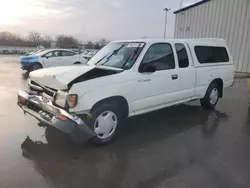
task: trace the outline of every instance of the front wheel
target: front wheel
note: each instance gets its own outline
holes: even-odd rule
[[[37,63],[33,65],[31,71],[34,71],[42,68],[42,65],[39,63]]]
[[[117,133],[118,127],[120,127],[120,126],[122,122],[122,115],[120,111],[116,105],[107,103],[103,103],[98,106],[91,111],[92,117],[89,121],[88,119],[88,123],[97,135],[94,138],[89,141],[92,143],[98,145],[105,144],[113,140]]]
[[[214,108],[217,104],[219,99],[219,95],[220,89],[217,83],[212,83],[209,87],[206,93],[204,98],[200,100],[202,106],[208,108]]]

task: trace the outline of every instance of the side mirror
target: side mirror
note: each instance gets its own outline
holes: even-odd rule
[[[50,58],[50,56],[44,55],[42,57],[46,58],[46,59]]]
[[[142,65],[139,70],[139,72],[144,73],[151,73],[156,72],[156,67],[157,66],[153,65],[142,64]]]

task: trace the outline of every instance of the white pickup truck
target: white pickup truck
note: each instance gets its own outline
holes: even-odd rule
[[[29,87],[27,91],[19,91],[18,96],[18,105],[27,113],[33,116],[37,119],[45,126],[52,126],[68,134],[75,142],[80,143],[90,139],[93,143],[101,144],[109,142],[113,139],[124,118],[146,113],[163,108],[193,100],[200,99],[202,106],[209,108],[214,108],[218,101],[223,95],[224,89],[231,86],[234,81],[234,70],[233,61],[228,49],[224,40],[220,39],[161,40],[143,40],[138,40],[118,41],[110,43],[96,54],[85,66],[74,66],[50,68],[36,71],[30,73],[29,83]]]

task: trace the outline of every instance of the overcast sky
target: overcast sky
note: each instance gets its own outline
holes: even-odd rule
[[[110,40],[119,39],[140,38],[145,36],[151,38],[158,38],[163,37],[164,25],[164,13],[163,8],[166,7],[173,9],[169,12],[168,27],[168,37],[172,37],[173,35],[175,17],[172,12],[180,8],[181,0],[0,0],[0,31],[8,30],[13,32],[17,32],[24,35],[30,31],[37,31],[45,35],[50,35],[54,36],[58,34],[62,34],[73,35],[82,40],[93,40],[102,38],[106,38]],[[196,0],[183,0],[183,7],[198,1]]]

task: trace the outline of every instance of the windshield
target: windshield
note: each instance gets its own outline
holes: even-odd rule
[[[116,42],[114,43],[110,43],[102,49],[94,56],[90,59],[88,63],[89,65],[106,66],[114,67],[116,68],[129,69],[133,66],[135,62],[142,50],[145,45],[145,43],[139,42]]]
[[[42,51],[41,51],[35,54],[35,55],[40,56],[42,56],[47,53],[51,51],[52,50],[44,50]]]
[[[38,54],[46,50],[42,49],[37,51],[36,51],[31,54],[35,54],[33,55]]]

